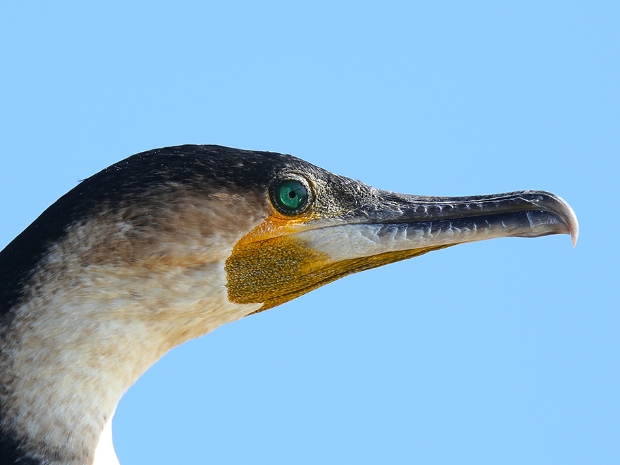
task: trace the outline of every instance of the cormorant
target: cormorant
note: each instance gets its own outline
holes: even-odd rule
[[[383,191],[331,173],[292,156],[207,145],[188,145],[141,152],[109,167],[80,183],[46,210],[0,253],[0,465],[102,464],[117,463],[111,440],[111,420],[120,397],[148,368],[174,346],[207,333],[225,323],[274,307],[348,274],[402,260],[461,243],[508,236],[535,237],[553,234],[570,234],[574,245],[579,231],[576,218],[568,203],[546,191],[526,191],[470,197],[428,197]]]

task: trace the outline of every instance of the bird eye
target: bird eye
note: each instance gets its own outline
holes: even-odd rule
[[[281,213],[288,215],[293,215],[302,211],[307,204],[309,195],[308,189],[301,181],[294,179],[285,179],[276,183],[271,193],[274,204]]]

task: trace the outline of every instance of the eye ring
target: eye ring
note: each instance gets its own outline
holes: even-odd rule
[[[270,190],[270,195],[273,206],[281,213],[288,216],[293,216],[302,213],[312,203],[313,197],[312,191],[307,180],[301,176],[293,174],[287,174],[280,177],[272,183]]]

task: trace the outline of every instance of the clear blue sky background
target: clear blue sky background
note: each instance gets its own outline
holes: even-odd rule
[[[227,326],[171,352],[138,381],[121,402],[114,423],[115,444],[122,464],[409,464],[551,464],[620,464],[620,306],[618,302],[620,134],[620,5],[617,1],[495,2],[332,1],[197,2],[0,2],[0,248],[78,181],[135,152],[180,143],[210,143],[295,154],[318,165],[382,188],[418,194],[457,195],[491,193],[531,188],[554,191],[573,204],[583,231],[574,251],[567,236],[501,240],[461,246],[347,278],[273,310]]]

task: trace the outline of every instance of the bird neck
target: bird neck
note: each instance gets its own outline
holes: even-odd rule
[[[125,197],[118,193],[113,200],[79,207],[82,198],[92,194],[87,186],[97,189],[97,182],[79,185],[84,192],[69,194],[57,202],[0,253],[0,464],[39,465],[90,465],[112,451],[110,422],[120,398],[138,377],[170,349],[188,340],[205,334],[225,323],[239,319],[259,309],[262,305],[233,303],[228,299],[225,263],[236,243],[266,217],[266,208],[256,208],[257,202],[238,201],[237,193],[217,192],[211,194],[190,187],[162,185],[137,195],[132,186]]]
[[[109,265],[82,267],[80,273],[71,274],[66,259],[54,264],[53,253],[30,281],[26,295],[10,313],[10,322],[4,325],[0,336],[1,424],[0,463],[55,464],[92,464],[94,460],[113,460],[110,423],[117,404],[123,394],[145,371],[171,348],[187,340],[204,334],[227,322],[236,320],[258,309],[259,305],[232,304],[226,298],[224,264],[218,260],[193,267],[170,266],[147,270]]]

